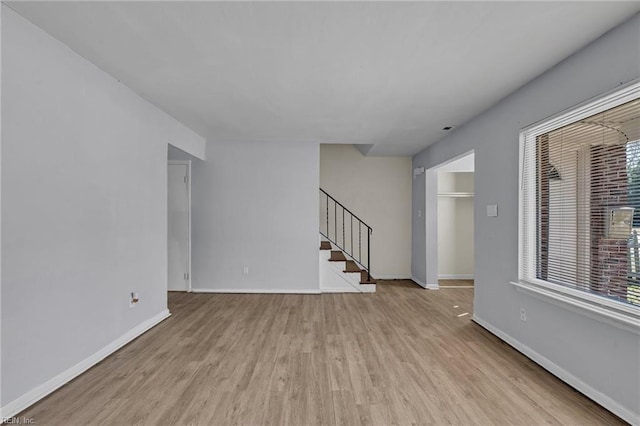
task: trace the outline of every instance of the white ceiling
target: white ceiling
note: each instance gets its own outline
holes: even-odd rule
[[[265,141],[373,144],[367,155],[412,155],[444,136],[443,126],[458,126],[638,11],[638,2],[182,2],[10,2],[9,6],[144,97],[212,141]]]

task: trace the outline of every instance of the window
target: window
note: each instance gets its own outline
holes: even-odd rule
[[[583,295],[597,296],[595,300],[607,300],[640,310],[640,82],[525,130],[521,133],[522,149],[520,221],[521,229],[520,266],[520,279],[525,282],[543,285],[549,288],[578,290]]]

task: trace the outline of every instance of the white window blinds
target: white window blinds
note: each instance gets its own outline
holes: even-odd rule
[[[540,281],[574,288],[633,305],[640,305],[640,108],[638,84],[620,93],[582,107],[523,132],[521,183],[521,279],[532,282]]]

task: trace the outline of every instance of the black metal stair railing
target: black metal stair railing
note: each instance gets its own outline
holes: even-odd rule
[[[341,203],[321,188],[320,189],[320,234],[322,235],[339,248],[363,269],[367,274],[367,281],[371,281],[371,270],[370,241],[372,232],[372,228],[354,214]],[[365,233],[366,241],[366,247],[363,243],[363,233]]]

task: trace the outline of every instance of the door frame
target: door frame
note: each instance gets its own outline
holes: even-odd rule
[[[445,166],[450,163],[473,154],[474,156],[474,174],[476,169],[475,158],[475,151],[473,149],[464,153],[443,161],[425,170],[424,174],[425,184],[425,213],[424,217],[425,225],[425,251],[426,281],[423,287],[428,289],[435,290],[439,289],[438,276],[439,276],[438,265],[438,172]],[[475,219],[477,208],[477,198],[474,197],[474,234],[476,227]],[[476,240],[474,237],[474,268],[475,270],[477,249],[476,245]]]
[[[187,204],[188,212],[187,216],[188,220],[188,233],[187,256],[187,272],[188,276],[187,281],[187,287],[186,291],[189,293],[192,292],[192,264],[191,260],[192,244],[192,223],[191,214],[192,210],[191,201],[191,160],[168,160],[167,167],[171,165],[182,165],[186,166],[187,180],[186,184],[187,188]],[[167,217],[167,226],[168,224],[168,215]],[[168,171],[167,176],[168,178]]]

